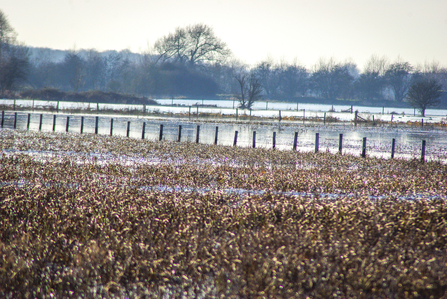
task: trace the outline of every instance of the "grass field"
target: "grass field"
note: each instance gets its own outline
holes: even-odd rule
[[[447,291],[447,165],[437,162],[422,163],[416,160],[395,160],[285,151],[217,146],[182,142],[159,142],[88,134],[52,133],[0,130],[2,155],[0,161],[0,298],[82,298],[86,297],[111,298],[406,298],[446,298]]]

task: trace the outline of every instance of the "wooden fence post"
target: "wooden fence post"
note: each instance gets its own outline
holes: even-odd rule
[[[29,132],[30,127],[31,115],[32,114],[28,113],[27,124],[27,129]]]
[[[178,132],[178,142],[182,141],[181,140],[182,126],[183,125],[179,125]]]
[[[273,149],[275,149],[276,145],[276,132],[273,132]]]
[[[126,137],[129,137],[130,135],[130,121],[128,121],[127,124],[127,130]]]
[[[53,116],[53,126],[52,131],[55,132],[56,127],[56,123],[57,117],[55,113]],[[39,124],[39,132],[41,128],[41,127]]]
[[[363,139],[362,150],[362,154],[360,155],[364,158],[366,158],[366,147],[367,139],[365,136]]]
[[[111,118],[110,125],[110,136],[113,136],[113,128],[114,120],[115,119]]]
[[[298,133],[299,132],[295,132],[294,136],[293,149],[295,152],[297,149]]]
[[[147,123],[143,122],[142,131],[142,140],[146,139],[145,138],[145,128],[146,124]]]
[[[395,148],[396,140],[397,139],[393,138],[392,141],[391,155],[391,159],[394,159],[395,152]]]
[[[425,161],[425,152],[426,144],[426,140],[422,140],[421,149],[421,162],[424,163]]]
[[[238,132],[239,131],[235,131],[234,140],[233,146],[237,146]]]
[[[43,114],[40,114],[39,127],[39,131],[43,130],[42,129],[43,119]]]
[[[339,134],[339,151],[340,155],[342,155],[343,143],[343,134]]]
[[[200,125],[197,125],[196,132],[196,143],[199,143],[200,129]]]
[[[354,120],[355,126],[357,126],[357,123],[358,111],[355,111],[355,115]]]
[[[1,128],[3,128],[4,124],[4,117],[5,113],[6,112],[2,111],[1,124]]]
[[[96,116],[95,121],[95,134],[97,135],[99,130],[98,125],[99,127],[99,118],[100,117]]]
[[[13,127],[15,130],[17,126],[17,122],[18,114],[16,111],[14,114],[14,123]]]
[[[159,141],[162,141],[163,135],[163,124],[160,125],[159,137]]]
[[[316,154],[319,150],[319,133],[316,133],[315,138],[315,152]]]
[[[279,110],[279,121],[280,123],[282,119],[281,114],[281,110]]]
[[[218,141],[218,126],[216,126],[215,133],[215,137],[214,144],[217,145]]]
[[[324,112],[324,126],[326,123],[326,112]]]
[[[303,109],[303,123],[305,123],[305,109]]]
[[[69,124],[70,118],[71,117],[67,116],[66,123],[66,132],[70,131],[69,130]]]
[[[83,134],[84,128],[84,116],[81,116],[81,123],[80,130],[80,134]]]
[[[252,147],[255,148],[256,146],[256,131],[253,131],[253,142]]]

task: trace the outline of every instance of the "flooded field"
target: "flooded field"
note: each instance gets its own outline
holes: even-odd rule
[[[122,135],[127,119],[117,121],[120,135],[108,136],[107,119],[102,119],[99,134],[95,134],[90,124],[82,135],[75,121],[66,133],[62,122],[56,122],[56,133],[48,123],[42,130],[0,128],[0,254],[2,258],[0,276],[0,298],[84,297],[107,298],[330,298],[441,298],[447,293],[447,165],[434,158],[424,164],[417,159],[392,159],[326,152],[278,150],[218,144],[187,142],[187,129],[181,143],[175,140],[177,123],[172,124],[173,130],[161,142],[149,133],[143,141],[140,127],[131,122],[136,129],[129,138]],[[390,136],[408,136],[398,129]],[[347,126],[343,134],[349,135],[353,128]],[[360,137],[371,129],[362,128]],[[306,127],[322,132],[322,127]],[[193,133],[197,124],[190,123]],[[278,129],[274,126],[264,130]]]

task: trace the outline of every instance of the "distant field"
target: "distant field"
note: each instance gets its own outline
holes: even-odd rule
[[[385,159],[326,153],[304,153],[261,148],[257,149],[179,142],[160,142],[115,136],[69,133],[38,132],[3,129],[0,133],[2,153],[0,163],[0,298],[73,297],[134,298],[330,298],[440,298],[447,294],[447,164],[438,162],[421,163],[417,160]]]

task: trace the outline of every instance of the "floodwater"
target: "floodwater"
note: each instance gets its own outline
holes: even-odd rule
[[[336,154],[339,150],[340,133],[342,135],[343,154],[361,155],[363,138],[367,138],[366,154],[377,157],[390,158],[392,140],[396,139],[395,157],[408,159],[421,158],[421,146],[422,140],[426,140],[426,149],[425,154],[427,160],[447,161],[447,130],[431,126],[417,127],[391,125],[373,126],[355,126],[351,123],[339,123],[324,125],[320,123],[276,122],[266,123],[244,122],[230,122],[220,123],[212,120],[205,123],[183,119],[136,117],[114,116],[112,124],[112,116],[98,116],[98,134],[109,135],[127,136],[128,129],[130,138],[144,139],[158,141],[160,137],[161,125],[163,125],[162,140],[176,142],[180,139],[181,142],[196,142],[199,125],[199,143],[206,144],[214,144],[217,130],[217,145],[233,146],[235,141],[235,133],[237,130],[237,147],[273,148],[273,135],[276,135],[275,148],[279,150],[292,150],[293,146],[295,133],[297,133],[297,150],[305,152],[315,152],[316,134],[319,133],[319,151],[328,151]],[[81,133],[81,115],[50,114],[42,114],[42,125],[40,125],[40,114],[30,113],[30,119],[29,130],[53,131],[53,120],[56,115],[54,131],[59,132],[67,132],[67,120],[69,133]],[[84,122],[83,133],[95,134],[96,116],[84,116]],[[28,130],[28,113],[17,113],[16,128],[22,130]],[[14,112],[6,112],[3,122],[3,128],[14,129]]]

